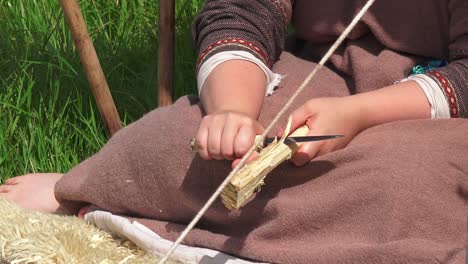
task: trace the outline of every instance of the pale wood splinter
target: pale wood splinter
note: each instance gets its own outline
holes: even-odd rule
[[[291,124],[291,118],[281,139],[269,145],[260,151],[259,156],[253,161],[241,168],[224,189],[221,194],[221,198],[224,205],[231,210],[237,210],[246,204],[255,191],[260,189],[264,182],[265,177],[275,168],[288,159],[295,153],[303,143],[284,144],[284,139],[288,136]],[[302,126],[292,133],[290,136],[306,136],[309,131],[308,126]]]

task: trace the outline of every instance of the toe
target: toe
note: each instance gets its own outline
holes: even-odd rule
[[[77,215],[78,218],[84,218],[84,217],[88,212],[90,208],[90,206],[88,205],[83,207],[79,210],[79,211]]]
[[[9,192],[11,191],[11,187],[5,184],[4,185],[0,185],[0,194],[4,194]]]
[[[13,186],[18,184],[18,181],[14,178],[9,178],[11,179],[7,179],[1,186],[0,184],[0,194],[10,193],[9,192],[11,191],[12,187]]]
[[[15,178],[10,178],[6,180],[4,184],[5,185],[14,185],[18,184],[18,180]]]

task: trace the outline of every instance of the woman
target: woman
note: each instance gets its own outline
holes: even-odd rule
[[[293,128],[307,123],[312,134],[346,134],[344,139],[305,144],[289,163],[281,166],[268,176],[266,184],[251,202],[238,212],[228,212],[220,202],[215,203],[185,240],[185,244],[211,248],[249,259],[279,263],[460,263],[465,254],[468,190],[468,142],[465,138],[468,124],[468,110],[468,2],[464,0],[436,1],[398,1],[377,1],[293,107]],[[74,214],[86,205],[135,218],[165,238],[174,240],[228,173],[231,161],[240,158],[253,143],[254,136],[261,132],[363,5],[364,1],[213,0],[207,2],[194,23],[195,40],[200,50],[198,65],[200,104],[197,97],[184,97],[169,107],[157,109],[115,135],[101,151],[65,174],[28,175],[13,179],[2,187],[2,195],[26,207],[47,211],[64,210]],[[192,157],[187,141],[196,135],[201,157]],[[448,65],[426,71],[427,61],[447,59]],[[291,20],[295,33],[285,42],[286,27]],[[408,76],[415,65],[421,65],[424,73]],[[41,190],[41,199],[33,199],[30,194]],[[265,98],[265,93],[274,93]]]

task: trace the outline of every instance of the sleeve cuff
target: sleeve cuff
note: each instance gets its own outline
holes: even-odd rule
[[[264,63],[253,55],[248,52],[242,51],[226,51],[224,52],[220,52],[214,55],[207,60],[200,66],[197,77],[197,83],[199,94],[200,94],[203,86],[209,74],[213,71],[215,67],[224,62],[230,60],[245,60],[254,63],[260,67],[265,74],[267,81],[265,96],[272,95],[276,86],[278,86],[284,76],[277,74],[273,73]]]
[[[431,118],[434,119],[447,118],[451,118],[450,109],[447,99],[444,94],[440,87],[433,79],[428,76],[424,74],[415,74],[417,75],[412,75],[407,78],[402,80],[401,82],[409,81],[413,81],[417,82],[424,92],[431,106]]]

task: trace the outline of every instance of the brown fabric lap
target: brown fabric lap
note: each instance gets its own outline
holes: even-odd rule
[[[252,202],[239,212],[229,213],[221,208],[213,209],[189,235],[184,243],[191,245],[213,248],[247,258],[280,263],[333,263],[339,260],[344,263],[460,263],[464,255],[463,251],[466,235],[468,173],[468,143],[459,142],[468,127],[467,120],[446,120],[442,121],[408,121],[389,124],[369,129],[357,137],[346,149],[321,157],[302,168],[295,168],[288,164],[283,165],[270,175],[264,187]],[[176,239],[185,225],[179,223],[136,218],[165,238]],[[181,211],[178,200],[184,199],[183,195],[172,200],[154,200],[153,207],[168,203]]]
[[[238,212],[228,212],[218,200],[186,239],[187,244],[212,248],[245,258],[282,263],[429,263],[433,262],[454,263],[462,258],[466,231],[468,180],[468,143],[465,139],[468,124],[466,120],[425,121],[421,120],[392,123],[372,128],[358,135],[347,148],[321,157],[301,169],[286,163],[275,170],[268,178],[266,184],[251,203]],[[196,133],[202,114],[195,97],[183,97],[172,106],[155,110],[116,134],[101,151],[66,174],[56,187],[56,196],[63,206],[75,210],[84,202],[114,213],[133,217],[166,238],[175,239],[231,169],[227,161],[202,161],[190,153],[189,141]],[[265,126],[315,64],[284,54],[274,70],[287,75],[275,95],[266,99],[260,120]],[[348,95],[349,91],[344,79],[326,68],[296,104],[295,108],[312,97]]]
[[[139,209],[143,209],[144,215],[175,221],[183,221],[188,219],[177,215],[181,212],[196,211],[230,171],[230,161],[214,161],[206,162],[190,153],[190,141],[196,134],[202,115],[197,96],[186,96],[181,98],[172,106],[157,109],[149,113],[136,122],[118,132],[101,151],[70,171],[56,187],[56,195],[63,205],[73,211],[83,204],[69,201],[81,201],[94,204],[103,208],[107,208],[117,213],[139,214]],[[274,96],[266,97],[260,120],[265,127],[301,82],[316,64],[298,59],[286,52],[276,67],[278,72],[287,74]],[[298,107],[310,98],[328,96],[340,96],[348,94],[346,85],[340,76],[325,68],[315,82],[293,106],[291,110]],[[155,208],[156,211],[148,211],[148,207],[152,207],[152,201],[141,202],[143,193],[153,193],[161,187],[163,188],[158,195],[160,199],[176,200],[184,203],[167,208]],[[327,85],[332,82],[332,89],[322,89],[323,84]],[[116,199],[115,193],[127,192]],[[101,192],[104,185],[109,191]],[[277,126],[283,125],[286,117]],[[296,71],[289,71],[295,65]],[[134,197],[134,202],[126,196]],[[276,127],[272,134],[276,133]],[[73,187],[73,191],[67,189]]]

